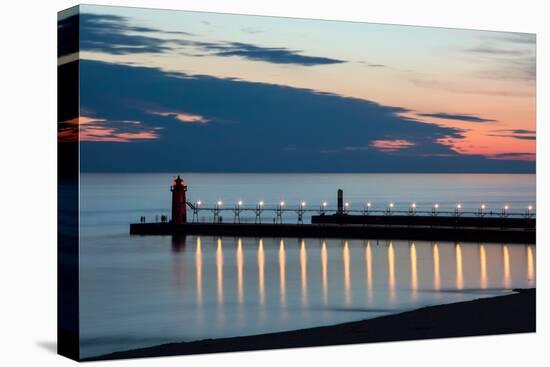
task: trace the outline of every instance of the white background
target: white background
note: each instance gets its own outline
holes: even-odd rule
[[[73,1],[40,1],[8,0],[2,2],[0,17],[0,74],[0,186],[0,285],[0,366],[30,366],[69,365],[75,363],[55,354],[56,322],[56,11],[78,4]],[[518,0],[513,1],[473,0],[393,0],[361,1],[341,0],[328,2],[297,0],[234,0],[126,1],[94,1],[105,4],[313,18],[529,32],[537,32],[537,127],[538,235],[537,258],[538,318],[536,334],[468,338],[270,351],[104,362],[103,365],[172,366],[184,364],[202,366],[278,366],[349,365],[416,366],[481,366],[485,364],[503,366],[547,366],[550,360],[549,346],[550,337],[548,297],[544,294],[548,273],[547,229],[548,185],[548,143],[549,63],[548,56],[550,20],[544,1]]]

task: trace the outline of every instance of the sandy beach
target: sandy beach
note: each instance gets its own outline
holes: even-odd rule
[[[85,361],[193,354],[212,353],[252,350],[290,348],[409,340],[502,334],[536,332],[536,289],[522,289],[513,294],[464,302],[433,306],[367,320],[300,330],[230,338],[210,339],[192,342],[174,343],[113,353],[85,359]]]

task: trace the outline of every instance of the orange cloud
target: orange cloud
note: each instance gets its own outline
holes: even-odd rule
[[[178,120],[185,123],[199,123],[204,124],[210,121],[203,116],[188,113],[180,112],[151,112],[151,113],[162,116],[168,116],[173,117]]]
[[[59,123],[58,134],[58,138],[60,142],[74,142],[78,141],[99,142],[129,142],[137,140],[147,140],[160,138],[156,132],[160,128],[146,129],[142,128],[137,131],[128,131],[127,126],[135,126],[130,129],[136,130],[136,126],[141,124],[141,122],[132,120],[110,121],[104,119],[85,116],[80,117],[65,121]]]

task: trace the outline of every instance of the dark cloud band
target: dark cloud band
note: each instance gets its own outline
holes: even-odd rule
[[[468,114],[454,114],[439,112],[437,113],[428,113],[416,114],[419,116],[436,118],[440,119],[455,120],[468,122],[483,123],[487,123],[496,122],[496,120],[483,118],[474,115]]]

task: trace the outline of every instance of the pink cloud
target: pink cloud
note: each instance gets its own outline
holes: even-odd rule
[[[162,116],[168,116],[173,117],[178,120],[185,123],[197,123],[204,124],[208,122],[209,120],[204,117],[204,116],[193,114],[182,112],[151,112],[151,113]]]
[[[385,152],[393,152],[412,147],[416,144],[408,140],[400,139],[396,139],[394,140],[375,140],[371,142],[370,146],[380,151]]]
[[[144,128],[140,126],[142,122],[130,120],[110,121],[104,119],[85,116],[65,121],[60,123],[58,137],[61,142],[88,141],[89,142],[129,142],[139,140],[148,140],[160,138],[156,131],[160,128]]]

